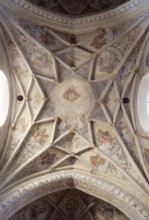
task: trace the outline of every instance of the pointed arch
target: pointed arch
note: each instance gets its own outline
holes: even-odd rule
[[[62,172],[50,174],[46,174],[41,176],[37,176],[29,180],[24,181],[23,183],[21,182],[11,188],[6,190],[1,197],[0,206],[0,219],[8,219],[19,210],[28,204],[48,194],[62,190],[71,188],[75,188],[107,202],[114,206],[121,211],[132,220],[137,219],[142,220],[146,220],[147,213],[148,213],[147,209],[141,200],[136,197],[121,187],[121,188],[115,183],[113,183],[109,180],[105,179],[104,177],[94,176],[90,174],[86,174],[82,172],[70,171]]]

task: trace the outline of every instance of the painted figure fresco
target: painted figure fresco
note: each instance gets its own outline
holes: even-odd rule
[[[39,127],[34,131],[32,131],[31,135],[30,135],[28,140],[26,144],[25,145],[25,146],[30,152],[35,153],[39,150],[43,148],[45,143],[47,140],[49,136],[48,136],[46,132],[48,131],[46,130],[48,129]]]
[[[17,145],[23,136],[25,132],[28,125],[29,124],[25,121],[25,117],[22,117],[18,122],[15,128],[12,133],[12,137],[11,144],[12,147]]]
[[[22,137],[22,133],[23,135],[26,130],[28,123],[26,123],[25,118],[24,116],[23,118],[19,118],[21,119],[19,120],[17,125],[16,128],[16,133],[15,131],[16,135],[17,136],[20,134]]]
[[[48,32],[48,28],[46,27],[41,28],[43,29],[43,32],[41,34],[41,41],[45,44],[50,45],[53,44],[51,45],[55,44],[55,38]]]
[[[36,130],[33,135],[34,139],[36,142],[37,143],[42,145],[42,143],[43,145],[45,141],[48,136],[47,134],[46,136],[46,128],[41,129],[43,128],[40,128],[36,129]]]
[[[113,138],[111,134],[110,135],[109,131],[103,131],[100,129],[99,128],[97,134],[96,132],[96,137],[97,145],[100,147],[98,148],[104,152],[104,153],[109,155],[110,154],[114,153],[119,147],[119,146],[115,138]]]
[[[72,102],[79,98],[80,96],[81,95],[77,92],[75,87],[73,86],[69,88],[63,95],[64,98],[68,101]]]
[[[103,71],[108,73],[112,73],[120,61],[120,60],[122,57],[122,56],[119,50],[115,48],[111,47],[110,48],[102,53],[101,54],[98,59],[98,71]]]
[[[37,169],[38,170],[40,170],[38,171],[50,168],[51,165],[54,164],[55,161],[58,160],[61,155],[61,154],[58,153],[60,152],[56,152],[56,153],[52,151],[53,152],[49,151],[47,151],[45,152],[38,157],[34,162]]]
[[[76,198],[77,197],[70,197],[66,200],[65,205],[65,209],[69,212],[73,212],[71,213],[76,212],[77,212],[79,208],[79,204],[80,205]]]
[[[35,71],[40,72],[40,74],[47,74],[47,73],[52,71],[53,70],[52,67],[53,64],[52,63],[51,57],[39,48],[37,47],[31,47],[29,53],[29,57],[30,55],[31,62],[35,69]]]
[[[105,34],[105,30],[104,29],[100,29],[99,34],[96,36],[94,38],[90,45],[92,47],[96,49],[98,49],[102,47],[106,44]]]
[[[48,151],[46,152],[41,156],[40,155],[41,163],[43,166],[46,165],[52,165],[56,158],[56,154],[54,153],[49,153]]]
[[[43,201],[38,200],[40,201],[36,202],[29,207],[28,212],[28,218],[26,219],[30,220],[28,219],[33,220],[41,220],[46,217],[46,216],[48,212],[48,206],[47,202]]]
[[[103,207],[101,207],[98,211],[97,213],[96,211],[96,217],[101,220],[109,220],[113,219],[114,215],[113,217],[113,209],[109,208],[110,209]]]
[[[124,121],[120,121],[118,127],[118,129],[121,133],[122,139],[124,142],[128,142],[128,143],[134,140],[134,138],[130,130]]]
[[[105,159],[102,158],[98,155],[94,156],[90,156],[90,161],[92,165],[96,168],[97,168],[101,165],[102,167],[105,163],[106,162]]]
[[[103,131],[100,129],[99,129],[96,135],[97,139],[98,146],[99,145],[101,145],[112,142],[113,138],[112,137],[108,131]]]

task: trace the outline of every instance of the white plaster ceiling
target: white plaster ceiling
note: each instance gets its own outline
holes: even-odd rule
[[[74,33],[61,31],[50,27],[50,22],[42,24],[35,17],[27,19],[20,15],[1,5],[1,15],[2,29],[9,62],[13,85],[13,111],[7,140],[5,145],[1,147],[1,162],[0,187],[2,196],[14,186],[38,175],[44,176],[45,173],[57,173],[70,170],[83,171],[84,173],[106,178],[127,190],[139,199],[143,205],[148,211],[149,191],[148,181],[149,177],[149,153],[148,134],[141,129],[136,115],[135,106],[135,100],[140,79],[144,73],[139,71],[146,43],[148,40],[148,11],[143,12],[127,21],[103,27],[100,26],[90,33],[87,27],[85,32]],[[18,102],[17,98],[19,95],[23,96],[23,100]],[[142,217],[142,219],[149,219],[148,213]],[[129,102],[125,103],[127,97]]]

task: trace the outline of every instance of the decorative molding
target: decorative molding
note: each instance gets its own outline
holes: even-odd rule
[[[149,7],[148,2],[148,0],[132,0],[116,8],[103,13],[99,13],[95,15],[83,17],[75,18],[69,18],[68,16],[64,16],[60,15],[50,12],[50,13],[39,7],[34,6],[33,4],[29,3],[24,0],[9,0],[9,5],[5,0],[1,0],[1,4],[4,5],[7,9],[16,12],[14,13],[20,15],[23,17],[31,21],[36,22],[43,23],[60,30],[67,31],[75,32],[77,29],[77,32],[86,32],[86,29],[91,31],[91,30],[96,28],[100,26],[108,26],[114,23],[119,23],[128,19],[129,19],[137,14],[140,14],[142,11],[146,11],[143,13],[148,13],[147,11]]]
[[[1,197],[0,208],[0,214],[1,220],[7,220],[15,213],[23,207],[35,200],[45,195],[62,190],[71,188],[75,188],[108,202],[113,205],[124,213],[128,217],[133,220],[137,219],[142,220],[149,220],[149,212],[147,207],[141,201],[141,197],[139,199],[127,191],[113,183],[109,180],[99,177],[76,171],[68,171],[66,172],[60,172],[56,174],[47,174],[43,176],[37,177],[23,183],[18,184],[17,186],[5,191]]]

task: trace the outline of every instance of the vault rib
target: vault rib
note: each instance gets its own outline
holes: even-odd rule
[[[98,55],[109,47],[113,45],[112,44],[116,43],[116,42],[122,38],[123,36],[127,35],[127,33],[134,29],[136,27],[148,17],[148,14],[145,15],[129,28],[125,31],[112,41],[105,46],[104,46],[100,49],[97,51],[97,55]],[[81,42],[76,45],[81,45],[83,41],[83,43],[88,43],[88,41],[91,39],[89,38],[87,42],[87,38],[86,41],[84,39],[82,42],[80,41]],[[92,36],[91,37],[92,39]]]
[[[38,116],[40,113],[43,107],[43,103],[39,108],[39,109],[34,117],[34,120],[27,130],[25,132],[23,137],[17,146],[15,150],[12,154],[11,156],[2,169],[1,174],[0,172],[0,176],[4,176],[3,175],[9,167],[11,164],[13,160],[18,153],[23,144],[25,140],[29,134],[29,133],[31,130],[35,120],[39,117]]]
[[[65,44],[67,46],[71,46],[71,43],[70,43],[62,38],[57,34],[53,31],[51,30],[49,30],[49,34],[50,33],[55,37],[61,42]]]
[[[30,73],[30,75],[32,75],[32,71],[28,61],[27,60],[25,55],[23,51],[20,46],[20,44],[16,37],[15,36],[14,31],[14,27],[11,26],[11,23],[9,19],[8,20],[8,16],[7,19],[5,15],[2,15],[5,17],[6,22],[5,24],[5,20],[4,22],[2,17],[1,21],[2,23],[5,28],[9,34],[16,47],[19,51],[22,57],[27,68]],[[8,27],[9,25],[10,29]],[[1,13],[3,14],[3,12]],[[6,24],[7,22],[7,26]]]
[[[149,191],[149,186],[146,180],[141,172],[138,168],[135,162],[128,151],[125,145],[121,139],[121,138],[115,127],[113,127],[113,130],[115,133],[124,151],[131,164],[131,166],[132,164],[139,176],[140,176],[143,183],[147,191],[148,193]],[[142,186],[141,188],[143,189]],[[138,182],[137,184],[139,184]]]
[[[26,107],[28,111],[30,117],[30,121],[34,120],[33,119],[33,113],[29,102],[28,101],[27,99],[26,102]]]
[[[89,119],[88,124],[89,138],[91,143],[94,144],[95,144],[95,143],[93,132],[92,125],[92,120],[90,120]]]

